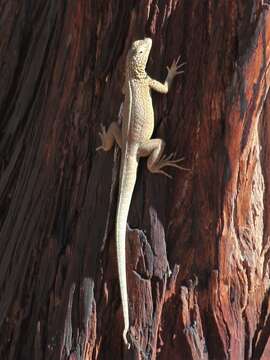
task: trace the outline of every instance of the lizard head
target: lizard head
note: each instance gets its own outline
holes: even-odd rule
[[[149,38],[144,38],[146,39],[134,41],[131,47],[131,48],[128,53],[128,56],[127,61],[128,59],[127,65],[133,76],[134,75],[138,75],[136,76],[142,75],[140,76],[145,75],[145,69],[148,59],[149,55],[152,45],[152,40]]]

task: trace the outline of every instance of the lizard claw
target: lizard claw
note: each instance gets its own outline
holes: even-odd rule
[[[162,174],[171,179],[172,179],[172,176],[163,170],[159,170],[155,172],[158,173]]]

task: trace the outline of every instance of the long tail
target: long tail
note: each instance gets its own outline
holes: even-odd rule
[[[129,321],[128,298],[127,288],[126,269],[126,227],[128,214],[132,196],[136,180],[136,176],[138,163],[135,155],[134,155],[127,158],[123,157],[122,160],[120,178],[118,203],[116,221],[116,235],[117,257],[118,269],[120,286],[120,290],[123,310],[124,323],[123,340],[129,349],[130,345],[127,340],[127,333],[129,329]]]

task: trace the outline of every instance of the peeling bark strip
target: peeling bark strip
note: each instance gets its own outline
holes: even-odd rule
[[[270,265],[270,15],[269,6],[260,0],[212,1],[111,1],[80,0],[74,1],[3,1],[0,5],[0,265],[0,359],[113,359],[198,359],[265,360],[270,358]],[[122,99],[125,57],[132,41],[145,36],[153,38],[153,46],[147,70],[152,77],[164,79],[167,74],[161,72],[180,52],[187,63],[184,76],[176,81],[170,94],[166,97],[155,95],[156,134],[166,140],[168,153],[173,152],[185,158],[185,164],[192,172],[175,173],[172,181],[148,173],[143,163],[140,167],[129,218],[127,253],[131,329],[134,340],[133,349],[126,354],[121,342],[123,323],[117,273],[114,232],[117,191],[117,154],[96,156],[99,123],[107,125],[116,120]],[[173,275],[167,279],[168,262]]]

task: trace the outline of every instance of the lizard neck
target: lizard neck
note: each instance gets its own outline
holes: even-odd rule
[[[130,63],[132,64],[128,64],[127,69],[127,74],[129,79],[145,79],[147,76],[147,72],[146,74],[145,67],[143,66],[139,66],[141,65]]]

